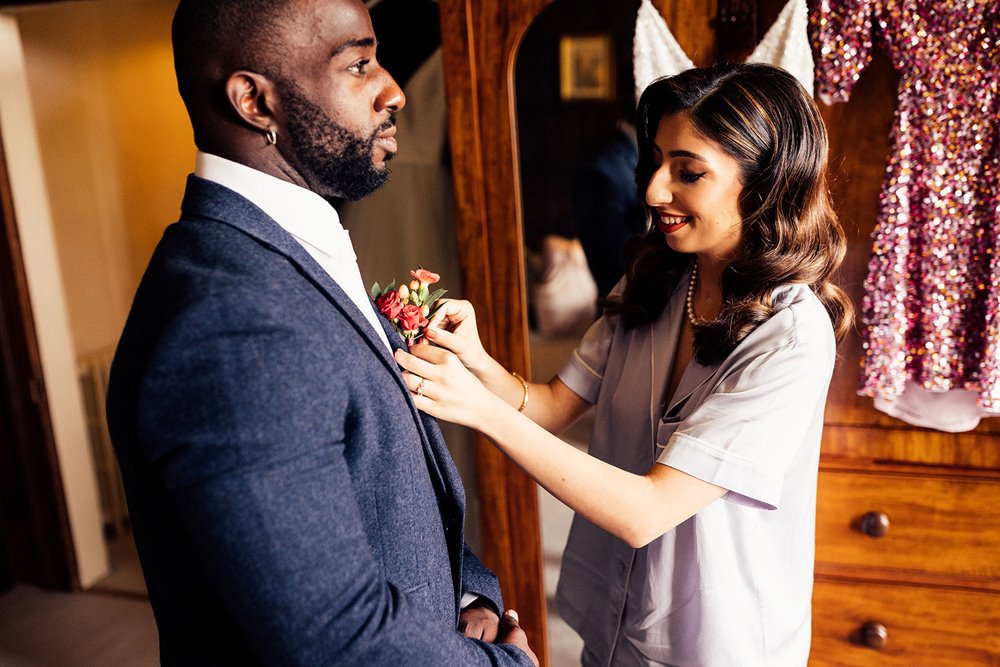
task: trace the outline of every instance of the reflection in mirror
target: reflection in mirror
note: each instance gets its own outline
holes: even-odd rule
[[[632,37],[639,1],[578,4],[572,0],[556,0],[540,13],[526,33],[518,52],[515,74],[524,235],[533,381],[544,382],[556,374],[598,314],[597,298],[607,294],[622,276],[621,256],[626,239],[645,229],[645,219],[633,179],[636,150],[632,121],[635,106],[632,69]],[[560,618],[553,599],[562,554],[573,512],[539,488],[545,587],[549,611],[549,639],[552,664],[559,666],[579,664],[582,641]],[[588,414],[561,437],[585,449],[592,425]]]

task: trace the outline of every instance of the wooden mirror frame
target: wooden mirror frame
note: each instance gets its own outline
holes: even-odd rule
[[[442,47],[448,110],[448,126],[455,193],[457,242],[464,294],[481,314],[480,331],[487,350],[507,368],[528,377],[529,360],[519,171],[514,112],[513,66],[519,41],[535,16],[548,4],[549,0],[440,0]],[[475,434],[477,485],[483,527],[481,556],[500,578],[506,605],[517,609],[531,645],[543,665],[548,665],[546,612],[537,492],[534,482],[479,434]]]
[[[520,42],[536,17],[555,0],[439,0],[443,59],[454,192],[457,245],[464,297],[473,303],[480,316],[477,321],[485,347],[505,367],[537,382],[549,378],[529,378],[530,360],[524,236],[514,74]],[[506,605],[517,609],[531,646],[543,666],[550,665],[538,494],[535,482],[480,435],[474,434],[477,482],[473,493],[478,493],[482,541],[480,556],[499,577]],[[676,31],[681,46],[698,61],[713,61],[715,54],[714,18],[718,10],[716,0],[700,3],[654,0],[653,4]]]
[[[486,349],[507,368],[526,376],[530,367],[525,266],[514,78],[518,45],[532,22],[553,0],[440,0],[443,57],[448,110],[448,125],[456,208],[456,232],[464,294],[482,315],[478,321]],[[482,527],[482,558],[499,576],[507,605],[518,609],[532,648],[545,666],[548,662],[546,610],[537,490],[535,483],[480,435],[475,436],[477,483]],[[671,24],[679,27],[679,40],[686,51],[711,60],[715,44],[714,25],[717,3],[712,0],[699,6],[665,0],[654,0],[654,4]]]

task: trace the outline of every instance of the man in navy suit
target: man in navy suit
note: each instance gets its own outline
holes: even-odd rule
[[[163,665],[538,665],[513,614],[504,614],[497,580],[463,543],[464,491],[436,424],[416,411],[391,354],[400,341],[366,296],[352,248],[330,201],[361,198],[387,179],[386,163],[396,150],[394,116],[405,104],[403,93],[375,58],[376,45],[368,13],[360,0],[181,0],[172,26],[177,77],[199,149],[195,174],[189,178],[179,221],[167,228],[138,289],[113,365],[107,413],[128,496],[132,525],[160,635]],[[371,220],[392,236],[391,220]]]

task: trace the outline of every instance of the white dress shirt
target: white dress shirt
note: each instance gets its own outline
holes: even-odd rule
[[[379,337],[391,352],[390,344],[362,280],[349,232],[343,228],[336,210],[324,199],[312,191],[241,164],[199,150],[196,157],[195,175],[232,190],[245,198],[262,210],[293,236],[342,289],[369,322]]]

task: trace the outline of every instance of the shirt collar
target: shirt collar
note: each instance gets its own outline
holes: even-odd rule
[[[196,157],[195,175],[228,188],[250,201],[301,242],[308,245],[338,261],[357,261],[347,230],[343,228],[336,210],[324,199],[312,191],[244,165],[212,154],[198,151]]]

